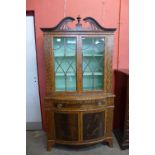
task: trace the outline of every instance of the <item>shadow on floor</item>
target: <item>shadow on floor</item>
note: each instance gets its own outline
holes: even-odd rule
[[[108,147],[106,144],[101,143],[93,145],[83,146],[72,146],[56,144],[52,150],[51,151],[47,151],[46,148],[46,136],[45,132],[41,131],[27,131],[26,134],[26,145],[27,155],[127,155],[129,154],[129,150],[121,150],[114,136],[113,141],[113,148]]]

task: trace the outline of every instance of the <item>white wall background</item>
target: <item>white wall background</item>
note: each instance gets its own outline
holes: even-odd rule
[[[41,117],[40,104],[38,86],[38,79],[37,72],[36,55],[35,40],[34,25],[34,21],[33,16],[27,16],[26,19],[26,122],[41,122]]]

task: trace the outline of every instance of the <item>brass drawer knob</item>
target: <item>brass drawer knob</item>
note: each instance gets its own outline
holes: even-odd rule
[[[100,106],[102,105],[102,102],[98,102],[97,105]]]
[[[63,104],[59,103],[58,105],[57,103],[57,108],[62,108],[63,106]]]

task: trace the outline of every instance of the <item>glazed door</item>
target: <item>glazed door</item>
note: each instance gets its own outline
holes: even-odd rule
[[[76,53],[77,41],[76,37],[53,37],[53,52],[54,62],[55,80],[55,91],[76,91],[76,70],[76,65],[77,67],[76,60]]]
[[[82,90],[86,91],[103,90],[104,86],[104,63],[105,51],[104,47],[105,45],[104,40],[106,40],[102,37],[91,37],[88,36],[84,37],[85,36],[81,37],[82,41],[82,49],[81,47],[82,55]]]

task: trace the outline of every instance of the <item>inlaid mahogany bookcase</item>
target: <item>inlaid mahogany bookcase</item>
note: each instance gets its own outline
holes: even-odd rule
[[[114,33],[116,29],[112,28],[103,28],[96,20],[91,17],[87,17],[83,19],[77,17],[76,25],[74,24],[76,20],[71,17],[63,18],[58,25],[52,28],[41,28],[44,35],[44,47],[46,71],[46,88],[45,105],[47,129],[47,149],[50,150],[55,143],[73,145],[86,145],[105,141],[112,147],[112,126],[113,122],[114,96],[112,93],[112,54]],[[84,24],[84,27],[81,23],[81,19]]]

